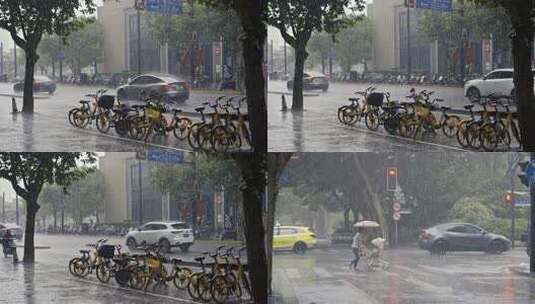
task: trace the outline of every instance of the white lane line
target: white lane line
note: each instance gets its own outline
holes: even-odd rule
[[[324,268],[318,267],[314,267],[313,270],[317,277],[322,278],[332,278],[332,274]]]
[[[76,281],[82,283],[88,283],[97,286],[126,291],[145,295],[149,295],[155,297],[176,301],[188,303],[200,303],[195,301],[165,295],[152,293],[134,289],[117,286],[110,285],[98,282],[95,282],[87,280],[82,280],[74,278],[71,278],[72,281]]]

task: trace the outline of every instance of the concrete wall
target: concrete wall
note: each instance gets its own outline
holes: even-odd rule
[[[128,159],[135,159],[135,152],[129,153],[113,153],[107,153],[102,157],[99,158],[99,167],[103,174],[105,182],[104,205],[104,215],[103,222],[108,223],[113,223],[122,222],[129,218],[128,211],[128,192],[127,185],[128,181],[127,168]]]
[[[374,0],[373,4],[368,4],[368,15],[372,22],[375,31],[374,35],[373,50],[373,60],[370,66],[370,70],[390,70],[399,68],[399,31],[398,27],[399,21],[395,13],[395,6],[404,6],[404,0]]]
[[[133,11],[134,4],[134,0],[123,0],[121,1],[105,1],[102,7],[98,7],[98,20],[102,23],[104,30],[104,61],[101,67],[101,71],[106,73],[115,72],[120,72],[128,69],[127,46],[127,20],[126,16],[128,11]]]

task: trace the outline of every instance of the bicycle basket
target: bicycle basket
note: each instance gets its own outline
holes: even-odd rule
[[[382,106],[384,99],[384,94],[382,93],[370,93],[367,99],[367,103],[370,105],[379,107]]]
[[[158,109],[153,108],[149,107],[148,109],[147,107],[147,116],[151,119],[158,119],[160,117],[161,113]]]
[[[113,245],[102,245],[98,250],[98,255],[101,257],[108,259],[110,259],[114,257],[115,250],[115,246]]]
[[[114,105],[115,101],[115,98],[112,96],[108,95],[104,95],[98,98],[98,106],[105,109],[112,109]]]

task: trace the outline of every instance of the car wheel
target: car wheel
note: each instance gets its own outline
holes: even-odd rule
[[[307,245],[305,243],[301,242],[297,242],[294,246],[293,249],[296,254],[303,254],[305,253],[307,249]]]
[[[439,240],[435,242],[431,250],[431,253],[434,254],[440,255],[444,255],[446,254],[448,250],[448,246],[445,240]]]
[[[161,251],[163,253],[169,253],[171,248],[170,243],[167,239],[163,239],[159,241],[160,252]]]
[[[137,243],[135,239],[131,237],[129,239],[128,237],[126,244],[130,251],[132,251],[136,249],[137,245]]]
[[[327,92],[328,91],[328,87],[323,87],[322,90],[323,92]]]
[[[516,106],[516,97],[515,95],[516,93],[514,88],[511,92],[512,104],[515,104]]]
[[[472,87],[467,92],[467,96],[469,100],[473,103],[475,102],[479,102],[481,99],[481,95],[479,89]]]
[[[493,240],[495,241],[492,241],[489,247],[489,252],[495,254],[500,254],[504,252],[505,250],[505,248],[504,243],[498,240]]]

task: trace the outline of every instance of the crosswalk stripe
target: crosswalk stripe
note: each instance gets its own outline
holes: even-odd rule
[[[331,278],[332,276],[332,274],[324,268],[318,267],[314,267],[313,270],[317,277],[320,278]]]
[[[301,277],[300,273],[299,273],[298,269],[294,268],[287,268],[285,269],[286,275],[289,279],[297,279]]]

